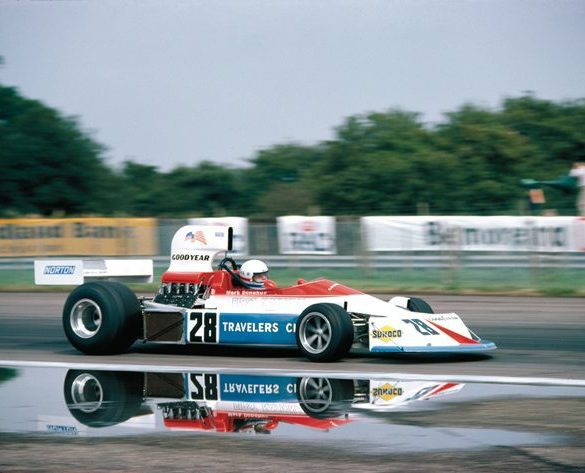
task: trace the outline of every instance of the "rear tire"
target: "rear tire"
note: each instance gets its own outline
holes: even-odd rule
[[[67,298],[63,311],[63,325],[66,336],[72,345],[80,351],[87,354],[98,355],[115,354],[124,352],[138,339],[140,323],[140,304],[137,298],[127,287],[115,282],[91,282],[82,285],[75,289]]]
[[[296,339],[297,345],[305,357],[312,361],[321,362],[335,361],[346,355],[350,349],[353,342],[354,331],[350,316],[343,308],[334,304],[320,303],[306,308],[298,319],[296,326]]]

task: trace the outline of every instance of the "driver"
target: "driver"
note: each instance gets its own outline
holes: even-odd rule
[[[265,281],[269,279],[267,266],[262,260],[248,260],[241,265],[239,272],[240,278],[245,287],[256,290],[265,290]]]

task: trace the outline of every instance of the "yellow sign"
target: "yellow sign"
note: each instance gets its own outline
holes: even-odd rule
[[[402,337],[402,332],[399,328],[398,330],[390,326],[386,325],[380,328],[373,327],[375,328],[372,331],[372,338],[381,340],[383,342],[387,343],[396,338]]]
[[[79,218],[77,219],[0,219],[0,256],[5,257],[36,256],[103,256],[156,255],[158,251],[156,233],[156,219],[148,218]]]

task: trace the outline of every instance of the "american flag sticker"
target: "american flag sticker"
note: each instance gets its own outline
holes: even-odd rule
[[[203,244],[207,245],[207,243],[203,232],[201,231],[197,231],[195,234],[195,240],[200,242]]]
[[[204,233],[201,231],[196,231],[194,235],[193,232],[188,232],[185,238],[186,241],[190,241],[193,242],[197,241],[205,245],[207,245],[207,244]]]

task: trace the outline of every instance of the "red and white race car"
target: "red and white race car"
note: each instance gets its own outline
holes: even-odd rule
[[[455,313],[435,314],[427,303],[418,298],[398,297],[385,301],[330,280],[298,281],[297,285],[281,288],[267,280],[261,290],[250,289],[244,285],[236,263],[227,256],[232,244],[232,231],[230,227],[210,226],[184,226],[177,231],[172,241],[170,266],[163,275],[159,292],[153,297],[139,299],[130,289],[118,282],[103,280],[122,275],[138,275],[137,266],[144,266],[145,261],[90,261],[35,261],[35,277],[38,284],[83,283],[69,294],[63,312],[63,324],[66,335],[73,346],[86,354],[108,354],[125,352],[138,339],[151,342],[182,344],[240,345],[297,347],[309,360],[320,362],[336,360],[346,355],[353,346],[365,347],[371,352],[480,352],[496,349],[495,343],[481,339],[469,329]],[[150,260],[150,274],[152,278],[152,264]]]

